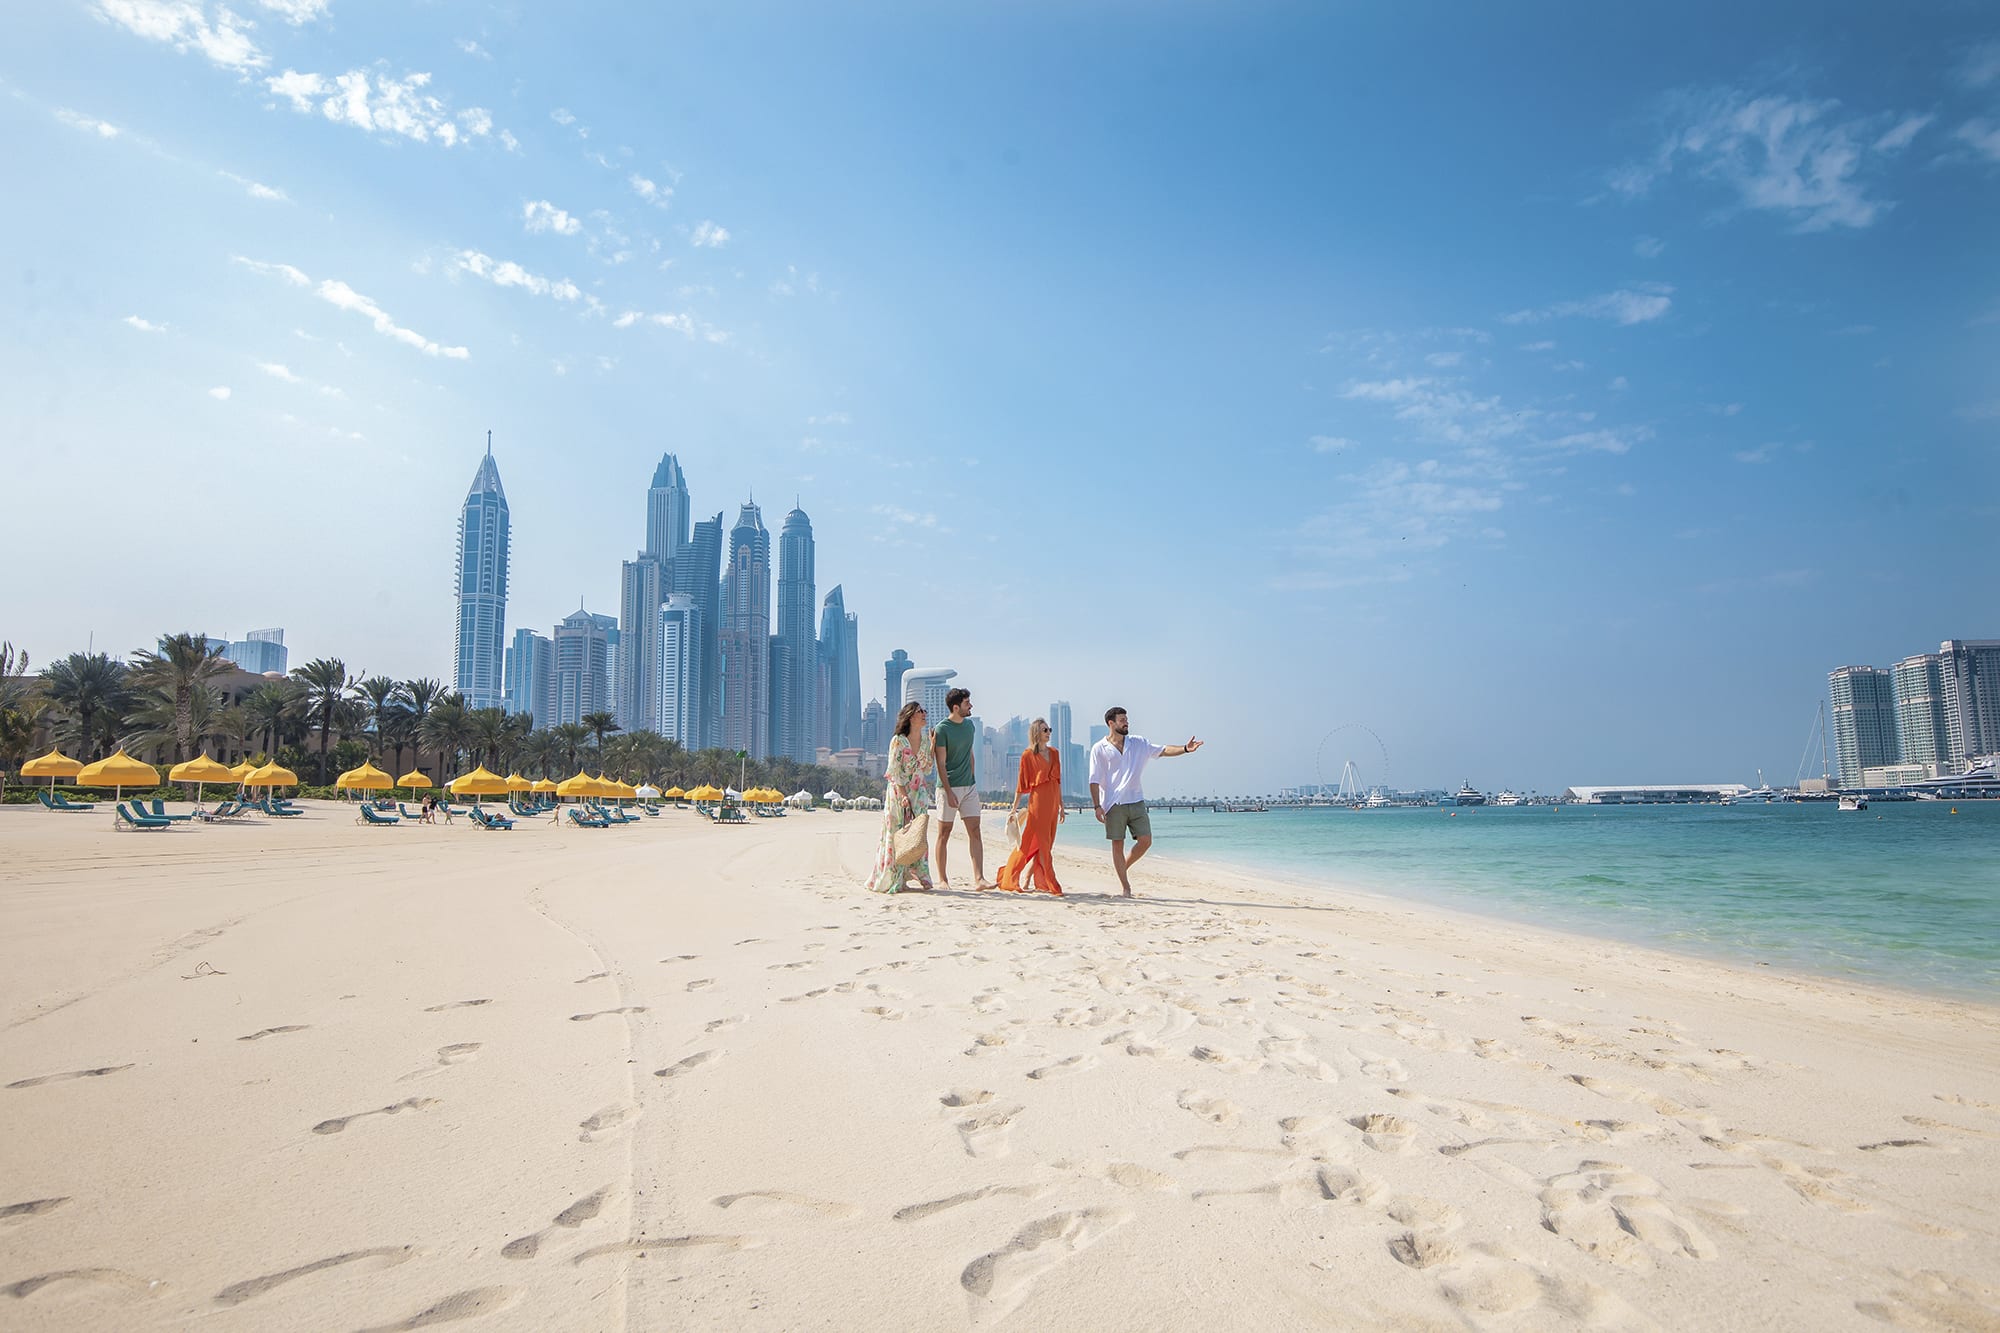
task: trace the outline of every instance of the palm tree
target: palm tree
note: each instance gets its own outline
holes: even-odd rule
[[[434,748],[438,757],[438,781],[443,782],[452,768],[456,767],[457,756],[467,745],[469,734],[468,713],[460,696],[449,692],[431,703],[418,733],[419,741]]]
[[[196,697],[208,691],[209,683],[232,668],[221,644],[212,643],[203,636],[183,632],[161,638],[158,651],[137,651],[128,679],[136,689],[157,691],[170,706],[171,719],[164,738],[170,742],[175,763],[192,757],[197,732],[195,720]]]
[[[466,716],[471,739],[475,748],[475,757],[484,756],[481,761],[498,773],[500,760],[500,751],[510,738],[509,716],[502,708],[490,707],[470,711]]]
[[[595,735],[597,750],[602,754],[606,733],[621,730],[614,714],[608,711],[598,711],[582,715],[580,724],[587,730]]]
[[[287,730],[301,715],[303,706],[300,688],[296,680],[266,682],[248,696],[244,705],[248,718],[252,738],[260,734],[264,740],[263,753],[274,756]]]
[[[80,751],[78,757],[86,761],[96,758],[95,742],[102,727],[103,713],[120,713],[127,699],[125,679],[127,670],[123,662],[116,662],[103,653],[73,653],[46,668],[42,673],[45,693],[53,704],[74,720]]]
[[[341,659],[320,657],[290,673],[304,688],[306,711],[316,719],[320,734],[319,751],[319,782],[323,787],[327,781],[327,750],[338,712],[343,704],[355,700],[354,683]]]
[[[564,723],[552,728],[553,734],[558,738],[565,761],[564,767],[566,773],[576,770],[578,763],[578,752],[590,733],[587,727],[578,723]]]
[[[376,743],[371,747],[371,759],[381,753],[381,747],[386,738],[389,717],[394,713],[404,711],[404,684],[386,676],[376,676],[360,681],[357,687],[368,703],[370,720]]]
[[[393,754],[392,769],[400,769],[402,765],[402,751],[414,741],[416,734],[416,723],[413,710],[406,707],[395,707],[379,718],[377,724],[377,734],[387,754]]]
[[[531,731],[523,737],[516,754],[523,767],[534,769],[538,777],[547,778],[555,776],[552,771],[561,756],[561,741],[552,730],[544,729]]]

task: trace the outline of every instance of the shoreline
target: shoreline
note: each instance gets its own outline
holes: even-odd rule
[[[307,819],[120,835],[88,817],[1,813],[0,1060],[0,1309],[20,1328],[176,1327],[414,1327],[450,1319],[502,1329],[1208,1327],[1553,1328],[1979,1326],[1999,1323],[2000,1017],[1987,1008],[1717,964],[1414,904],[1291,885],[1161,853],[1141,863],[1138,899],[1121,900],[1100,847],[1056,844],[1069,901],[966,890],[878,897],[862,887],[880,831],[875,814],[809,814],[722,830],[679,811],[624,829],[357,826],[350,808],[308,802]]]

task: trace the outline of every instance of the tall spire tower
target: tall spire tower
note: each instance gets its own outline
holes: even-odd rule
[[[459,526],[454,688],[463,696],[467,709],[503,706],[504,643],[510,532],[509,509],[492,452],[489,430],[486,454],[481,460],[463,504]]]

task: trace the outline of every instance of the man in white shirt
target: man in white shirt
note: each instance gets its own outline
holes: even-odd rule
[[[1194,752],[1204,743],[1192,736],[1185,744],[1160,747],[1143,737],[1130,735],[1126,709],[1112,706],[1104,715],[1109,734],[1092,747],[1089,767],[1090,789],[1096,816],[1104,824],[1111,846],[1113,863],[1121,886],[1122,896],[1133,896],[1128,877],[1129,867],[1137,862],[1152,845],[1150,823],[1140,778],[1147,763],[1156,756],[1173,757]],[[1135,840],[1128,855],[1124,840],[1129,832]]]

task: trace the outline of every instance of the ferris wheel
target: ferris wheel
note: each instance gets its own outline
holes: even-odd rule
[[[1329,772],[1337,773],[1343,794],[1352,790],[1358,792],[1373,763],[1359,763],[1352,755],[1356,748],[1366,752],[1366,742],[1371,742],[1375,753],[1370,759],[1379,758],[1379,775],[1371,785],[1390,787],[1390,763],[1385,744],[1371,728],[1358,722],[1348,722],[1335,727],[1325,734],[1318,746],[1315,762],[1317,781],[1322,790],[1330,784]]]

